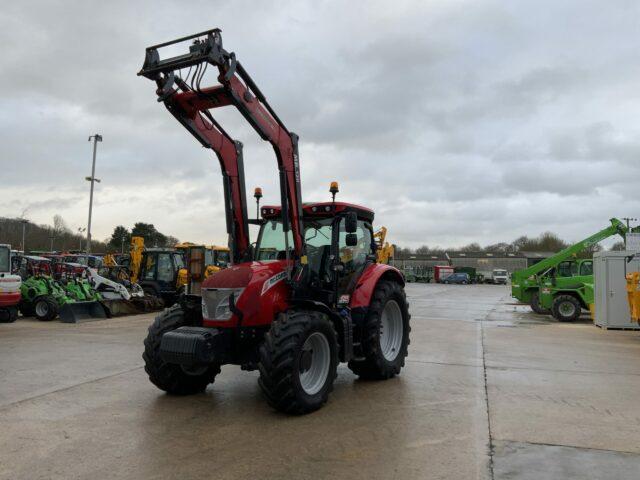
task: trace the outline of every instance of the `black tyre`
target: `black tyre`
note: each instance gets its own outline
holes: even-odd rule
[[[571,295],[561,295],[554,299],[552,310],[552,314],[555,319],[561,322],[572,322],[576,321],[580,318],[582,307],[580,301],[575,297]]]
[[[465,285],[469,282],[465,281],[462,281],[461,284],[463,285]]]
[[[539,297],[539,292],[537,292],[537,291],[532,293],[531,297],[530,306],[532,310],[533,311],[538,314],[544,315],[548,315],[552,313],[550,309],[543,308],[540,304]]]
[[[20,313],[23,317],[30,317],[34,316],[33,302],[29,302],[22,300],[18,306],[18,309]]]
[[[0,323],[12,323],[16,321],[18,316],[18,312],[17,308],[12,306],[13,307],[8,307],[0,308]]]
[[[56,318],[58,314],[58,305],[56,301],[51,297],[44,294],[43,296],[36,298],[33,304],[33,309],[35,317],[40,321],[50,321]]]
[[[294,311],[279,315],[272,324],[259,351],[260,358],[259,367],[260,375],[259,384],[271,406],[280,411],[293,414],[304,414],[319,409],[327,400],[337,374],[338,354],[337,335],[333,325],[324,315],[313,311]]]
[[[404,290],[402,286],[396,282],[390,281],[380,281],[375,290],[365,321],[362,342],[364,360],[351,360],[348,365],[355,374],[364,379],[378,380],[387,379],[399,374],[404,364],[408,351],[410,328],[410,316]]]
[[[148,330],[148,334],[144,342],[145,349],[142,356],[145,362],[145,369],[151,382],[160,389],[170,394],[179,395],[186,395],[198,393],[204,391],[208,385],[214,382],[215,378],[221,370],[219,365],[211,365],[192,372],[185,371],[180,365],[167,363],[160,357],[160,346],[162,337],[165,333],[187,325],[183,312],[179,304],[163,311],[154,321]]]

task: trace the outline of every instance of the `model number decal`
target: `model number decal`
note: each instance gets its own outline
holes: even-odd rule
[[[281,281],[286,278],[287,275],[285,270],[273,276],[264,282],[262,290],[261,295],[264,295],[268,290]]]

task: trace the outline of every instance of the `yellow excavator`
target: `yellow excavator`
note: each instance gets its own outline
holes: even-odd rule
[[[200,245],[189,242],[183,242],[175,245],[175,248],[181,251],[185,254],[185,257],[188,256],[189,252],[192,247],[197,247],[204,248],[204,278],[207,278],[211,275],[227,267],[230,262],[230,249],[226,247],[214,245]]]
[[[377,246],[377,263],[388,264],[394,255],[394,247],[387,242],[386,243],[387,227],[381,226],[373,235],[374,240]]]

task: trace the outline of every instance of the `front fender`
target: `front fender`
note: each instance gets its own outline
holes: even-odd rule
[[[396,281],[403,286],[405,285],[404,277],[398,269],[390,265],[374,263],[368,266],[361,275],[351,296],[350,305],[350,309],[363,308],[367,308],[370,304],[373,294],[378,283],[382,278]]]

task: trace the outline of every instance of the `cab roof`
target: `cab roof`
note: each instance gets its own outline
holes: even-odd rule
[[[336,213],[351,212],[355,212],[359,219],[372,223],[374,218],[374,212],[370,209],[359,205],[342,202],[318,202],[314,203],[303,203],[303,217],[308,218],[325,218],[334,216]],[[261,214],[263,218],[268,219],[279,218],[281,215],[281,207],[278,205],[266,205],[261,207]]]

